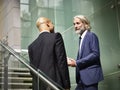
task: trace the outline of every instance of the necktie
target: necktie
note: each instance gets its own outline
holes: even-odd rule
[[[79,49],[80,47],[81,39],[81,35],[79,38]]]
[[[80,57],[80,47],[81,39],[81,35],[79,38],[79,43],[78,54],[77,59],[81,58]]]

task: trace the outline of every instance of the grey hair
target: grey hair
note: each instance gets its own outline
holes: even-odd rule
[[[84,25],[85,23],[85,29],[90,30],[91,28],[89,20],[84,16],[82,15],[77,15],[73,18],[75,19],[76,18],[80,19],[80,20]]]

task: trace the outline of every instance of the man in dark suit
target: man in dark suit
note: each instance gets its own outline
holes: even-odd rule
[[[79,16],[75,16],[73,22],[75,28],[75,32],[80,35],[80,40],[78,53],[76,61],[72,59],[69,58],[68,61],[68,65],[75,67],[74,66],[76,67],[76,81],[77,85],[76,90],[98,90],[98,82],[102,80],[103,80],[103,74],[100,61],[100,57],[99,44],[98,38],[94,33],[90,31],[91,27],[89,22],[87,18],[86,17],[82,15],[77,15]]]
[[[67,63],[66,54],[63,39],[60,33],[54,33],[54,27],[52,21],[45,17],[39,17],[36,23],[38,30],[39,28],[40,34],[37,39],[33,41],[33,43],[29,45],[28,49],[30,61],[30,65],[34,67],[37,71],[38,68],[40,70],[51,79],[61,86],[62,87],[67,90],[71,89],[70,88],[70,84],[69,73]],[[37,79],[37,75],[36,77],[33,73],[31,73],[33,77],[33,90],[52,90],[47,88],[50,88],[44,84],[43,81],[38,82],[40,83],[38,87]]]

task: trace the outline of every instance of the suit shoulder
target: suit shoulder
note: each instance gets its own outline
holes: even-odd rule
[[[33,42],[29,45],[28,46],[28,51],[31,47],[32,48],[34,42]]]
[[[96,37],[98,36],[93,32],[90,32],[89,30],[88,35]]]
[[[62,35],[58,32],[54,33],[59,36],[60,36]]]
[[[62,37],[62,35],[58,32],[54,34],[56,35],[54,36],[58,37]]]
[[[93,35],[95,35],[95,33],[90,31],[88,31],[88,34]]]
[[[36,43],[38,39],[37,37],[28,47],[28,49],[33,47]]]
[[[58,32],[56,33],[55,34],[55,41],[57,42],[62,41],[63,43],[63,40],[62,35]]]

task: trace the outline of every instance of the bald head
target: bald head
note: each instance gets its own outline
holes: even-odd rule
[[[36,25],[37,27],[40,31],[47,30],[50,32],[53,32],[54,31],[54,27],[50,19],[49,19],[45,17],[41,17],[37,19],[39,20],[36,21]]]
[[[38,18],[38,19],[36,23],[37,28],[39,28],[40,25],[45,23],[49,23],[51,21],[47,18],[45,17],[42,17]]]

